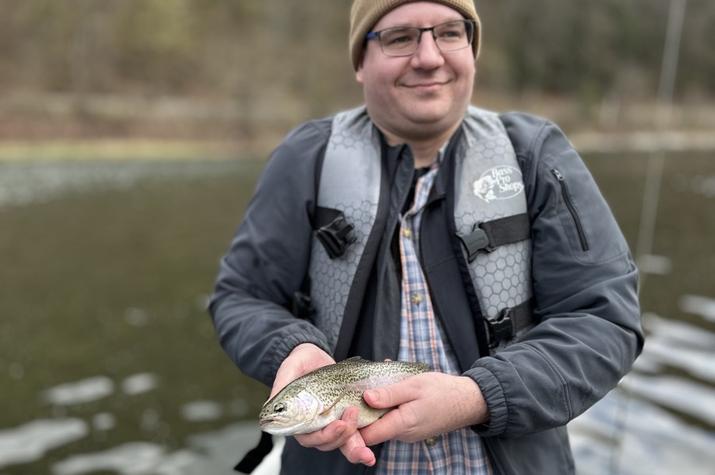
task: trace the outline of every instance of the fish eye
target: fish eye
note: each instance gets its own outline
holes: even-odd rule
[[[278,403],[273,407],[274,412],[279,413],[284,412],[286,409],[286,405],[283,403]]]

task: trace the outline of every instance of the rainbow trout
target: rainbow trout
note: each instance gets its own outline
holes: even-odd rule
[[[364,427],[379,419],[387,410],[372,409],[363,400],[362,395],[365,390],[398,382],[410,376],[429,371],[426,364],[395,361],[376,362],[354,357],[335,364],[325,366],[311,372],[291,382],[272,398],[265,403],[259,415],[259,424],[264,432],[279,435],[293,435],[307,433],[321,429],[333,421],[340,419],[344,410],[351,405],[359,407],[358,427]]]

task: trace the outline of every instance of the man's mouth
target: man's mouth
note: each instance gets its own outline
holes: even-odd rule
[[[412,83],[406,84],[406,87],[411,88],[417,89],[418,88],[435,88],[443,86],[448,83],[445,82],[431,81],[427,82]]]

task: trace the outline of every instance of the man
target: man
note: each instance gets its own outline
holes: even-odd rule
[[[386,358],[426,362],[434,370],[364,394],[369,406],[393,409],[375,423],[358,431],[355,407],[320,431],[288,439],[281,464],[284,473],[393,473],[558,474],[574,472],[565,424],[596,402],[628,371],[643,345],[637,297],[637,273],[621,231],[578,155],[556,125],[525,114],[497,114],[469,107],[480,43],[481,23],[471,0],[435,1],[354,0],[351,13],[350,52],[366,107],[302,125],[288,136],[272,156],[221,269],[210,308],[223,347],[243,372],[272,387],[271,396],[296,377],[354,354],[377,361]]]

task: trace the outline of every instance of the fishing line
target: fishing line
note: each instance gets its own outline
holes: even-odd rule
[[[662,131],[670,126],[681,39],[687,0],[670,0],[668,19],[657,98],[656,129]],[[640,276],[640,291],[642,294],[648,270],[644,264],[652,252],[653,247],[662,181],[666,157],[665,151],[661,148],[648,157],[646,181],[644,188],[636,249],[636,261],[643,270]],[[615,439],[615,446],[611,453],[608,473],[615,475],[621,473],[621,464],[624,434],[627,427],[628,412],[631,393],[618,388],[623,397],[616,400],[613,441]]]

